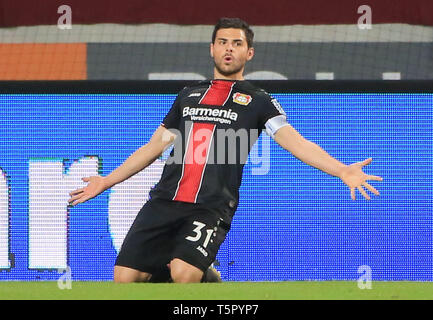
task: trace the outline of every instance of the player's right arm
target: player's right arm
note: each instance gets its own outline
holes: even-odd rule
[[[117,168],[108,175],[104,177],[100,176],[85,177],[82,181],[89,182],[87,186],[83,188],[77,189],[69,193],[71,197],[68,201],[70,205],[75,205],[86,201],[95,197],[106,190],[119,183],[120,183],[139,172],[154,162],[174,141],[176,135],[161,125],[155,131],[148,143],[147,143],[138,149],[130,156]]]

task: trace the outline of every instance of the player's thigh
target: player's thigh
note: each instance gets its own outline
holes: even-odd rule
[[[214,261],[221,245],[224,241],[229,230],[229,228],[226,224],[222,222],[221,218],[213,213],[204,211],[191,216],[182,223],[182,225],[177,234],[176,242],[173,254],[173,259],[177,258],[205,272]]]
[[[115,265],[134,269],[146,273],[152,274],[170,262],[173,248],[173,234],[172,230],[175,222],[173,213],[162,201],[154,201],[145,204],[138,214],[127,234],[123,242],[119,253],[116,259]]]
[[[145,282],[149,281],[151,277],[151,273],[142,272],[138,270],[127,267],[121,266],[116,265],[114,268],[114,282],[119,283],[143,282]]]

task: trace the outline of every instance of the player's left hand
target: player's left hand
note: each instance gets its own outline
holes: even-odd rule
[[[363,161],[354,163],[345,167],[341,172],[339,178],[350,188],[352,200],[356,200],[355,195],[355,188],[357,188],[360,192],[367,200],[371,199],[362,186],[366,187],[369,190],[373,193],[378,196],[380,195],[378,191],[372,186],[365,181],[370,180],[383,181],[383,178],[378,176],[370,175],[365,174],[361,169],[372,162],[372,158],[369,158]]]

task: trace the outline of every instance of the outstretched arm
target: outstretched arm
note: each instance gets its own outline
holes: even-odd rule
[[[173,142],[175,138],[175,135],[161,125],[155,131],[149,142],[138,149],[124,161],[124,163],[105,177],[106,185],[107,189],[125,180],[139,172],[154,162]]]
[[[302,136],[290,125],[286,125],[278,130],[275,134],[274,139],[279,145],[291,153],[297,158],[303,162],[320,170],[328,174],[339,178],[350,188],[351,194],[351,198],[355,201],[355,188],[357,188],[368,201],[370,198],[362,187],[362,185],[378,196],[380,194],[376,189],[366,182],[366,180],[372,180],[383,181],[381,177],[366,174],[362,171],[362,167],[371,163],[372,158],[367,159],[350,165],[346,165],[331,156],[319,146],[313,142],[306,139]]]
[[[77,189],[68,194],[72,197],[67,201],[74,206],[77,204],[82,203],[96,196],[115,185],[125,180],[139,172],[154,162],[173,142],[175,137],[177,136],[162,126],[160,126],[154,133],[150,141],[138,149],[131,155],[117,168],[108,175],[104,177],[100,176],[84,177],[83,181],[88,182],[87,186],[83,188]]]

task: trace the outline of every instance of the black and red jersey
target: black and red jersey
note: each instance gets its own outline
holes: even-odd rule
[[[216,79],[201,81],[180,91],[170,110],[163,120],[162,125],[168,129],[174,129],[178,134],[170,157],[164,167],[161,179],[150,192],[151,198],[161,198],[192,203],[199,203],[209,208],[218,209],[230,222],[238,205],[239,195],[239,188],[241,184],[243,168],[249,152],[263,130],[273,137],[274,133],[284,125],[288,125],[284,111],[278,102],[264,90],[256,87],[246,80],[231,80]]]

